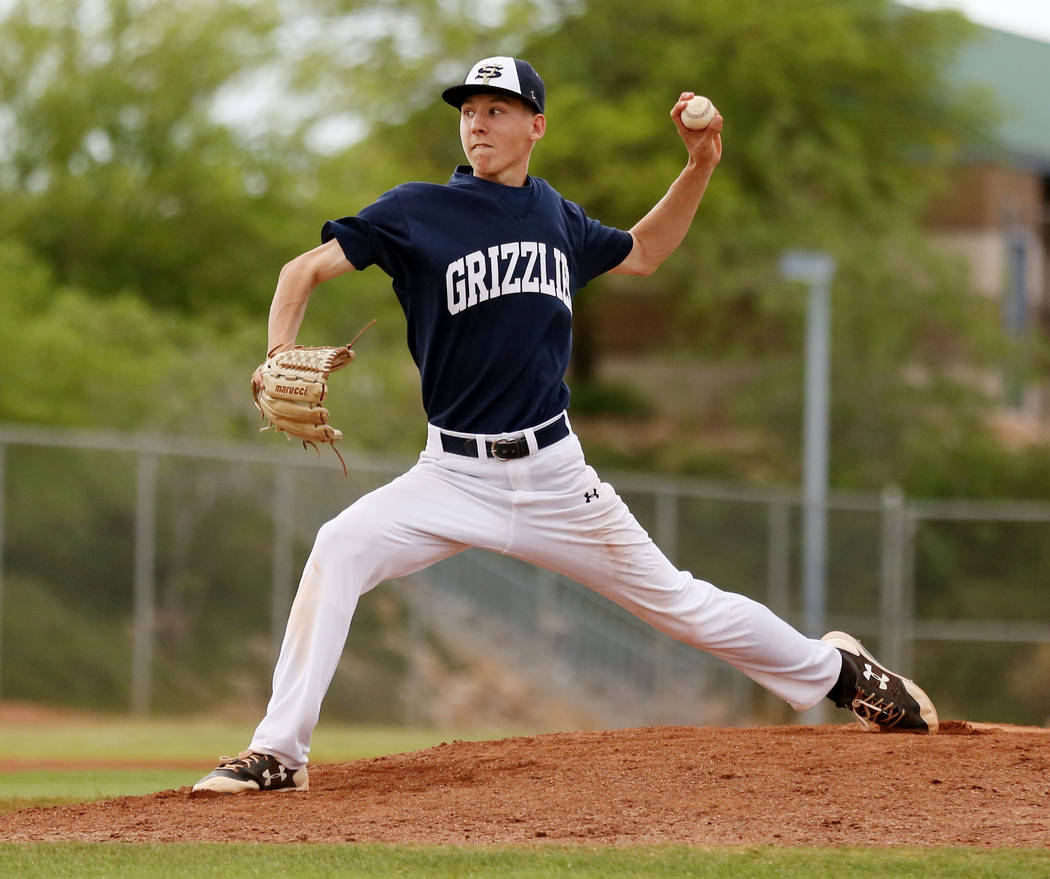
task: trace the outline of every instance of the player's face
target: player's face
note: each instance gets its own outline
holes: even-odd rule
[[[482,93],[468,97],[461,107],[460,124],[461,141],[465,154],[477,177],[506,185],[521,186],[525,183],[529,158],[533,145],[545,133],[545,116],[536,113],[522,101],[500,95]]]

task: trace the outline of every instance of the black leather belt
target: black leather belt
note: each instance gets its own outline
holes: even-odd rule
[[[521,458],[529,455],[530,451],[527,438],[523,433],[515,437],[503,438],[492,441],[485,441],[486,456],[505,461]],[[569,428],[566,417],[562,415],[555,421],[534,431],[538,450],[547,447],[569,435]],[[441,437],[442,448],[445,452],[470,457],[478,457],[478,443],[474,437],[462,437],[442,432]]]

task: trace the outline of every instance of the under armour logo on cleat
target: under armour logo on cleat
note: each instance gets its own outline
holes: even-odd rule
[[[887,675],[880,673],[876,673],[870,663],[865,663],[865,670],[863,673],[863,677],[870,681],[874,678],[875,680],[879,681],[879,689],[883,690],[887,690],[887,685],[890,679]]]
[[[283,768],[277,773],[272,775],[269,769],[264,770],[262,773],[262,777],[264,778],[266,787],[271,787],[275,780],[283,783],[286,779],[286,773]]]
[[[599,497],[599,493],[596,488],[592,490],[587,492],[586,491],[584,496],[587,503],[589,503],[593,500],[597,500]]]

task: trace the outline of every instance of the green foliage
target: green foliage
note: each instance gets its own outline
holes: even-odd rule
[[[986,431],[976,430],[968,434],[952,434],[950,442],[938,447],[931,444],[916,447],[908,477],[911,494],[924,497],[963,498],[1009,498],[1045,501],[1050,483],[1050,460],[1043,445],[1033,445],[1016,448],[1005,447]]]
[[[550,83],[551,132],[536,160],[609,222],[629,225],[647,210],[677,172],[685,155],[665,115],[682,90],[691,89],[710,95],[726,119],[724,157],[690,243],[690,262],[719,267],[701,285],[722,294],[766,286],[773,249],[789,244],[837,249],[845,240],[891,230],[923,209],[932,181],[930,162],[947,156],[972,130],[972,106],[946,82],[945,63],[966,32],[961,17],[907,12],[884,0],[828,0],[780,6],[772,15],[766,3],[717,0],[700,5],[667,1],[655,6],[612,0],[591,6],[529,50]]]
[[[1002,343],[994,336],[989,303],[967,293],[967,282],[956,267],[930,253],[920,239],[900,235],[884,242],[883,259],[875,260],[855,249],[841,255],[832,297],[830,447],[832,484],[840,488],[876,489],[888,483],[902,483],[911,494],[922,491],[911,477],[920,475],[919,461],[951,455],[986,432],[983,423],[996,406],[995,398],[975,379],[981,366],[991,368]],[[736,418],[765,437],[775,454],[782,480],[800,480],[803,398],[804,290],[793,290],[783,282],[771,284],[767,296],[781,295],[772,319],[793,342],[759,352],[752,361],[761,365],[759,380],[741,389],[731,404]]]
[[[272,6],[262,2],[136,3],[114,0],[101,5],[78,0],[14,3],[0,30],[0,55],[10,60],[0,71],[0,105],[10,120],[8,146],[0,157],[0,191],[5,202],[0,238],[15,237],[48,262],[56,279],[102,297],[130,293],[161,308],[221,309],[236,303],[260,306],[268,301],[278,263],[260,254],[288,252],[288,223],[297,217],[293,169],[279,140],[252,151],[215,118],[211,108],[221,88],[237,73],[269,56],[278,19]]]
[[[130,652],[122,620],[109,618],[103,613],[67,605],[61,592],[48,582],[9,574],[5,580],[4,659],[16,658],[16,663],[5,662],[3,669],[3,693],[6,698],[49,702],[76,707],[120,709],[128,705]]]
[[[54,277],[50,266],[14,242],[0,240],[0,346],[10,367],[0,388],[0,421],[121,429],[150,429],[173,432],[243,433],[255,419],[245,387],[258,337],[241,329],[230,333],[222,319],[192,321],[171,313],[154,309],[130,292],[98,299],[79,288],[61,285]],[[224,387],[223,376],[238,376],[237,386]]]
[[[477,40],[497,40],[536,13],[537,0],[517,0],[472,30],[460,26],[470,4],[412,0],[376,5],[352,0],[315,4],[308,10],[267,0],[193,0],[181,3],[136,3],[131,0],[16,0],[0,18],[0,128],[7,140],[0,154],[1,239],[15,236],[50,265],[56,279],[101,297],[130,292],[157,307],[207,313],[230,309],[263,312],[281,264],[316,243],[318,193],[327,189],[318,168],[325,130],[357,130],[390,118],[393,95],[433,94],[435,79],[447,75],[450,50],[473,55]]]
[[[630,386],[614,383],[592,383],[578,382],[573,385],[571,405],[574,414],[611,416],[629,420],[636,420],[650,417],[654,414],[652,402]]]
[[[1045,691],[1032,685],[1033,676],[1039,677],[1047,668],[1047,656],[1043,645],[1002,642],[980,642],[957,641],[917,645],[913,662],[916,675],[933,694],[941,718],[966,717],[972,721],[1012,722],[1027,725],[1045,726],[1050,720],[1050,702]],[[976,710],[967,708],[964,702],[979,706]]]
[[[16,445],[5,449],[5,575],[3,680],[0,689],[7,697],[92,707],[123,708],[129,704],[136,533],[136,460],[127,453],[44,449]],[[204,680],[208,702],[233,702],[262,706],[268,697],[272,664],[273,471],[250,465],[194,461],[164,455],[158,462],[155,513],[155,612],[151,705],[159,711],[200,711]],[[396,592],[386,590],[361,601],[355,616],[355,637],[326,704],[326,716],[395,723],[404,717],[403,689],[410,672],[406,664],[410,618]],[[294,566],[301,570],[321,518],[334,513],[375,485],[356,476],[333,484],[330,472],[311,468],[295,478],[297,505],[281,512],[282,529],[301,522],[293,538]],[[331,501],[320,511],[317,502],[327,494]]]

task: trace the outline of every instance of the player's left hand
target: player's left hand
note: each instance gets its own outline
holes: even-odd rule
[[[253,402],[267,423],[265,429],[272,427],[298,439],[306,446],[317,448],[318,443],[329,444],[337,454],[346,474],[346,466],[335,445],[342,437],[342,432],[329,425],[329,413],[325,405],[330,374],[355,361],[356,355],[352,347],[374,320],[363,328],[349,345],[281,348],[256,369],[252,378]]]
[[[714,117],[705,129],[693,130],[686,127],[682,121],[681,116],[686,104],[696,94],[691,92],[683,92],[669,113],[689,153],[690,160],[702,166],[712,168],[717,165],[720,160],[722,152],[721,132],[723,127],[723,118],[716,108]]]

